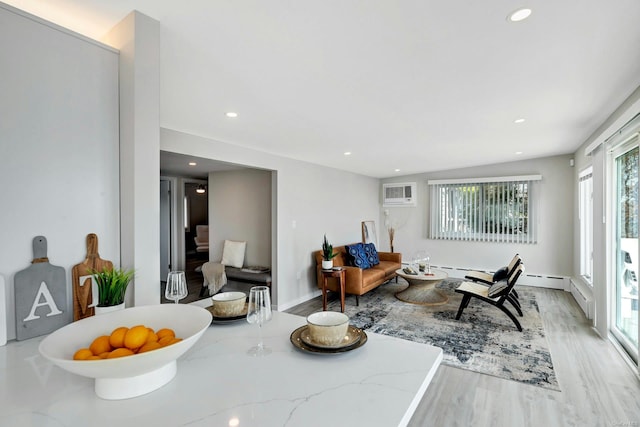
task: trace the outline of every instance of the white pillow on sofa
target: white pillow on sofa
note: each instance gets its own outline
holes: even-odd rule
[[[242,268],[244,261],[246,245],[246,241],[237,241],[225,240],[221,264],[230,266],[238,268]]]

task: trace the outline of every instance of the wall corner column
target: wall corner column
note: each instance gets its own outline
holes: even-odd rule
[[[120,115],[120,179],[121,267],[135,269],[135,278],[133,286],[127,293],[127,305],[147,305],[160,303],[159,208],[160,155],[159,90],[159,55],[160,37],[159,22],[134,10],[112,29],[104,38],[103,42],[120,50],[119,73]]]

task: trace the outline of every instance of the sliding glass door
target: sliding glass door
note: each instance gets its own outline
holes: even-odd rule
[[[612,309],[613,317],[611,327],[612,332],[616,339],[637,363],[638,357],[638,252],[639,245],[638,238],[638,162],[639,158],[638,141],[637,137],[613,152],[614,179],[615,184],[614,197],[615,233],[612,248],[614,252],[613,256],[615,280],[611,295],[613,305]]]

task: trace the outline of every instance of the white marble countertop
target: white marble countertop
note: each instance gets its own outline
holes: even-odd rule
[[[258,327],[242,321],[232,324],[212,325],[192,348],[178,360],[178,374],[170,383],[152,393],[131,399],[112,401],[99,399],[95,394],[93,380],[69,373],[55,366],[39,354],[38,346],[43,337],[22,341],[13,341],[0,348],[0,426],[183,426],[321,426],[406,426],[443,358],[441,349],[368,332],[368,342],[358,349],[340,354],[327,355],[309,354],[301,351],[292,345],[289,338],[292,331],[306,322],[304,317],[274,312],[273,320],[263,327],[264,343],[273,349],[273,353],[264,357],[251,357],[245,352],[258,341]]]

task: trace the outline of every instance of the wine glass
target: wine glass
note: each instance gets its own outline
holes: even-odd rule
[[[264,356],[271,353],[271,349],[264,346],[262,336],[262,325],[272,318],[271,304],[269,288],[265,286],[258,286],[250,288],[247,316],[247,322],[251,324],[257,324],[259,328],[259,343],[248,350],[248,354],[252,356]]]
[[[168,275],[165,292],[165,297],[170,300],[172,300],[177,304],[179,300],[185,298],[188,294],[188,289],[187,289],[185,273],[182,271],[171,271]]]

